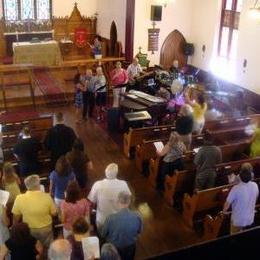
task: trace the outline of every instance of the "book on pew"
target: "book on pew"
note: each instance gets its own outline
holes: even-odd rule
[[[83,238],[82,241],[82,246],[84,255],[84,259],[95,259],[100,258],[100,250],[99,241],[98,237],[93,236],[91,237]]]
[[[198,147],[193,149],[194,153],[198,153],[198,152],[200,148],[201,147]]]
[[[153,143],[157,151],[157,152],[161,152],[164,146],[164,144],[160,141],[156,142]]]
[[[5,207],[8,201],[10,194],[9,192],[4,190],[0,190],[0,205],[3,205]]]

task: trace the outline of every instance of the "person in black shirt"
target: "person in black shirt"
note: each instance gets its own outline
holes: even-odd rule
[[[75,139],[76,139],[76,135],[73,129],[72,128],[65,125],[63,119],[63,115],[60,111],[59,113],[55,114],[55,126],[48,130],[48,131],[44,141],[44,144],[47,150],[51,151],[51,168],[54,169],[55,167],[56,162],[61,155],[64,155],[71,150]]]
[[[5,244],[1,246],[1,250],[0,257],[2,259],[6,259],[3,257],[6,257],[8,253],[10,253],[11,259],[14,260],[24,259],[29,260],[34,260],[38,259],[38,254],[39,256],[42,252],[42,248],[43,250],[41,243],[38,241],[31,235],[30,230],[27,224],[25,223],[19,223],[12,226],[10,238],[5,242]]]
[[[179,117],[178,118],[176,121],[176,132],[180,135],[181,139],[185,145],[187,149],[190,149],[192,138],[193,120],[192,111],[190,106],[188,105],[183,105],[180,110],[178,114]]]
[[[39,167],[38,162],[38,152],[40,151],[41,147],[40,142],[35,138],[31,137],[29,128],[28,127],[24,127],[22,131],[18,141],[14,148],[14,154],[18,160],[19,167],[20,173],[23,176],[27,176],[31,174],[36,173]]]

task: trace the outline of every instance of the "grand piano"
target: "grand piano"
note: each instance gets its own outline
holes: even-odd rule
[[[124,115],[126,112],[126,114],[140,112],[139,114],[137,113],[136,116],[140,115],[140,120],[147,120],[152,118],[154,122],[155,121],[160,121],[162,118],[167,112],[166,107],[167,109],[167,101],[159,97],[153,96],[148,94],[141,91],[134,90],[130,90],[130,91],[125,93],[124,95],[124,99],[120,103],[120,108]],[[147,113],[142,113],[142,111],[147,111],[151,118],[147,118]]]

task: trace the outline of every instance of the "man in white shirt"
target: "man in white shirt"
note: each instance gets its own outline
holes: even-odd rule
[[[88,198],[91,202],[97,206],[96,219],[96,224],[99,231],[102,227],[107,217],[112,214],[116,213],[120,210],[117,205],[118,194],[123,191],[127,192],[131,195],[130,189],[125,181],[117,179],[118,169],[118,164],[112,163],[106,167],[105,172],[106,178],[102,180],[95,182],[88,196]]]
[[[139,63],[138,58],[133,58],[133,59],[132,63],[128,66],[127,71],[127,72],[129,79],[129,83],[133,85],[136,83],[136,81],[135,83],[137,77],[139,77],[142,72],[142,69],[140,64]]]
[[[249,169],[244,167],[241,170],[239,175],[240,179],[240,183],[234,186],[230,191],[223,209],[223,212],[226,213],[231,205],[232,209],[230,233],[233,234],[241,231],[245,228],[253,224],[254,220],[256,202],[259,194],[259,190],[257,184],[251,181],[252,177],[252,173]]]

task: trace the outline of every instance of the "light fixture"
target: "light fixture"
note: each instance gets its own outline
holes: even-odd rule
[[[252,18],[256,19],[260,19],[260,7],[259,0],[256,0],[253,7],[251,8],[250,9],[250,14]]]

